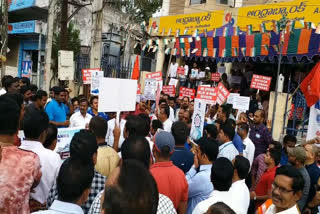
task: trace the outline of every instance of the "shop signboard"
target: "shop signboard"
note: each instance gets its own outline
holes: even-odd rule
[[[35,5],[35,0],[7,0],[8,2],[8,12],[12,12],[13,11],[27,8],[31,7]]]
[[[250,88],[266,91],[269,91],[270,86],[272,77],[265,76],[259,75],[254,74],[252,79]]]
[[[179,98],[188,97],[193,100],[195,97],[195,89],[188,88],[184,87],[180,87],[180,89]]]
[[[35,19],[30,21],[19,22],[13,23],[9,23],[8,26],[8,34],[20,34],[35,33],[36,23]]]

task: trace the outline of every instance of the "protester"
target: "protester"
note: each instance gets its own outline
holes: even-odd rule
[[[114,144],[115,140],[116,140],[119,142],[117,146],[121,148],[121,146],[124,140],[124,131],[126,122],[124,113],[120,113],[120,125],[117,118],[112,118],[112,120],[109,116],[110,120],[108,122],[108,129],[106,137],[106,141],[108,144],[110,146],[114,148]],[[121,129],[120,130],[120,134],[119,138],[120,139],[115,139],[114,130],[118,131],[117,128]],[[117,123],[116,121],[117,119]]]
[[[91,120],[89,124],[89,129],[96,137],[96,138],[98,145],[98,150],[97,161],[95,165],[95,167],[96,171],[105,176],[108,177],[114,169],[118,166],[120,158],[119,157],[116,151],[105,142],[105,138],[108,128],[107,121],[103,118],[98,116],[94,116]]]
[[[48,96],[48,94],[44,91],[39,89],[33,97],[33,102],[25,107],[25,114],[27,114],[32,111],[38,110],[39,111],[44,111],[44,108],[47,102]]]
[[[315,194],[311,201],[308,203],[305,209],[305,213],[310,214],[317,213],[320,209],[320,178],[319,178],[315,186]]]
[[[310,177],[304,165],[307,158],[307,155],[305,149],[303,148],[305,147],[299,146],[296,147],[287,149],[288,153],[288,160],[301,174],[304,180],[304,185],[302,194],[301,198],[297,203],[300,210],[302,211],[307,203],[309,193],[310,189]]]
[[[263,110],[257,110],[254,114],[253,123],[250,127],[249,139],[250,138],[251,139],[255,146],[255,154],[254,158],[255,158],[259,155],[265,153],[268,147],[272,140],[272,138],[271,134],[265,125],[263,124],[265,119],[265,114]]]
[[[185,110],[183,109],[178,109],[176,115],[177,113],[177,116],[175,120],[176,121],[183,121],[184,117]]]
[[[171,132],[175,140],[175,145],[174,152],[171,157],[170,159],[173,163],[173,164],[179,168],[185,173],[189,171],[191,167],[194,163],[194,154],[185,148],[185,144],[187,140],[188,134],[188,128],[185,123],[179,121],[172,124]]]
[[[229,191],[233,199],[231,199],[235,202],[233,207],[234,211],[238,214],[247,214],[250,202],[250,193],[247,186],[245,182],[245,180],[248,176],[248,175],[250,168],[250,164],[247,158],[239,155],[235,157],[235,159],[231,162],[233,162],[234,170],[232,185]]]
[[[271,197],[271,190],[272,184],[274,180],[275,174],[279,164],[280,163],[281,155],[280,151],[275,149],[269,149],[266,153],[264,160],[264,161],[266,165],[266,170],[261,177],[254,191],[251,192],[250,197],[251,199],[255,201],[256,207],[258,207]]]
[[[10,75],[4,75],[1,80],[1,85],[2,87],[0,91],[0,96],[6,94],[7,92],[5,88],[5,86],[8,80],[12,78],[12,79],[14,78]]]
[[[47,104],[45,108],[45,112],[48,114],[50,122],[58,127],[68,127],[69,125],[69,120],[67,120],[67,116],[66,107],[64,103],[65,101],[65,91],[64,89],[60,87],[56,87],[55,89],[54,87],[54,99]]]
[[[160,109],[159,120],[162,122],[164,131],[169,132],[171,132],[172,122],[169,118],[170,113],[169,110],[169,106],[167,104],[163,105]]]
[[[25,105],[31,104],[31,100],[32,94],[30,87],[31,86],[27,86],[25,85],[20,88],[20,92],[23,96],[24,104]]]
[[[156,184],[151,174],[142,164],[137,161],[130,160],[128,161],[124,161],[118,170],[114,171],[111,179],[113,182],[108,182],[107,188],[104,194],[104,199],[102,209],[104,213],[123,214],[130,212],[130,213],[153,214],[157,213],[157,209],[159,197]],[[132,183],[135,183],[133,188]]]
[[[155,138],[155,142],[153,150],[153,155],[155,159],[155,163],[151,166],[150,170],[157,183],[159,193],[163,194],[170,198],[172,201],[179,214],[186,213],[187,208],[188,192],[188,184],[185,177],[183,171],[178,168],[170,161],[170,157],[174,151],[175,143],[173,136],[167,132],[163,131],[156,134]]]
[[[191,123],[192,119],[191,121],[192,117],[191,119],[192,116],[190,111],[188,110],[189,111],[185,111],[183,117],[183,122],[189,127],[187,128],[191,128]]]
[[[187,213],[192,214],[192,212],[199,202],[208,199],[213,189],[212,183],[210,181],[210,177],[212,165],[216,159],[219,151],[219,146],[217,142],[209,139],[202,138],[197,142],[198,146],[195,152],[194,163],[192,167],[186,174],[186,180],[187,178],[189,192],[188,193],[188,206]]]
[[[92,117],[97,116],[101,117],[108,121],[109,119],[108,115],[102,112],[99,112],[98,110],[98,106],[99,100],[98,96],[91,96],[90,101],[90,107],[91,107],[89,111],[88,109],[88,115],[89,113]],[[80,105],[80,102],[79,103]]]
[[[149,147],[145,138],[141,136],[133,136],[126,139],[123,144],[121,151],[122,160],[121,163],[124,161],[136,160],[143,164],[143,166],[148,170],[150,166],[150,160],[151,156]],[[159,194],[159,201],[157,210],[157,214],[175,214],[176,211],[171,200],[165,195]],[[101,198],[104,192],[100,192],[97,196],[92,205],[90,209],[89,214],[100,214]],[[107,186],[111,178],[114,173],[109,176],[107,184]],[[140,176],[140,179],[143,180],[144,176]],[[136,190],[140,192],[140,189]],[[118,168],[114,170],[115,172]]]
[[[93,171],[97,160],[97,150],[98,148],[96,138],[90,131],[86,130],[82,130],[75,134],[72,139],[70,145],[70,155],[71,159],[81,160],[83,166],[92,167]],[[88,190],[89,197],[85,198],[84,203],[80,205],[84,213],[88,212],[90,208],[92,203],[99,192],[103,190],[105,185],[106,177],[95,171],[94,172],[92,183],[91,186],[91,182]],[[50,191],[49,196],[47,200],[47,207],[52,206],[55,200],[59,199],[59,186],[55,185]],[[76,188],[77,191],[79,188],[71,185],[72,188]],[[87,169],[87,174],[91,172]],[[75,184],[75,182],[71,184]],[[59,185],[59,180],[58,183]]]
[[[232,210],[235,205],[235,202],[233,201],[230,193],[229,190],[232,184],[233,175],[234,173],[234,169],[231,161],[226,158],[222,157],[216,160],[212,166],[211,171],[211,181],[213,185],[213,189],[214,189],[209,198],[199,203],[198,204],[195,208],[192,213],[195,214],[205,214],[211,205],[216,203],[217,202],[222,202],[229,206]]]
[[[26,86],[30,86],[30,79],[27,77],[21,77],[19,83],[20,87]]]
[[[167,104],[169,107],[169,115],[168,117],[171,122],[174,122],[175,120],[175,112],[173,108],[169,105],[169,95],[165,94],[162,96],[165,98],[161,99],[160,98],[159,105],[160,109],[162,108],[166,108]]]
[[[297,142],[297,140],[295,136],[291,135],[286,135],[283,139],[283,148],[281,154],[281,159],[280,164],[283,165],[287,165],[288,161],[288,157],[287,148],[294,148]]]
[[[7,94],[8,93],[19,93],[20,91],[19,78],[13,78],[12,76],[8,76],[8,77],[3,79],[2,85],[4,88]]]
[[[227,158],[231,161],[239,154],[238,150],[235,147],[231,140],[234,138],[235,132],[234,128],[233,127],[226,124],[227,125],[222,125],[219,132],[218,139],[222,144],[220,145],[219,150],[218,158],[223,157]]]
[[[56,126],[52,124],[49,124],[47,131],[47,135],[45,140],[43,144],[43,146],[47,149],[54,151],[57,143],[57,135],[58,131]]]
[[[14,146],[15,140],[15,134],[18,132],[21,107],[9,96],[3,94],[0,98],[0,153],[0,192],[1,190],[0,199],[0,213],[18,213],[25,214],[30,213],[29,204],[30,194],[37,185],[39,184],[41,176],[40,163],[39,157],[34,153],[29,151],[25,151]]]
[[[75,112],[79,111],[79,98],[77,97],[75,97],[71,99],[71,103],[73,107],[74,111]],[[90,109],[88,112],[89,114]],[[91,106],[91,103],[90,104]]]
[[[57,197],[47,211],[40,211],[35,213],[41,214],[41,213],[45,214],[46,213],[50,214],[55,213],[70,213],[85,214],[81,207],[85,204],[88,199],[89,194],[94,175],[94,169],[92,164],[83,162],[79,159],[69,158],[63,162],[57,180]]]
[[[20,148],[27,151],[31,151],[38,155],[40,159],[41,168],[42,176],[39,185],[35,188],[33,193],[31,193],[30,208],[31,212],[43,209],[46,207],[46,201],[49,194],[50,190],[53,186],[58,175],[60,167],[62,162],[60,157],[57,153],[45,148],[43,144],[45,141],[49,124],[49,120],[47,114],[44,112],[40,112],[34,111],[24,117],[23,122],[23,127],[25,138],[22,142]]]
[[[319,150],[317,146],[313,145],[305,145],[305,148],[307,157],[305,163],[305,167],[307,170],[310,177],[310,189],[308,199],[307,198],[307,203],[311,201],[314,197],[316,193],[316,189],[315,188],[319,178],[320,178],[320,170],[316,163],[315,159],[315,155],[318,150]]]
[[[163,129],[163,126],[161,121],[159,120],[154,120],[152,121],[151,122],[150,133],[150,137],[152,140],[155,135],[158,129]]]
[[[232,140],[233,145],[235,146],[241,156],[243,153],[244,146],[241,138],[236,131],[234,137]],[[232,127],[234,129],[236,129],[236,121],[232,119],[227,119],[226,123]]]
[[[175,122],[176,121],[181,120],[179,119],[183,116],[179,116],[183,113],[188,110],[189,106],[189,104],[190,98],[188,97],[183,97],[181,104],[179,109],[177,109],[176,114]],[[180,111],[180,110],[182,110],[181,114]]]
[[[243,152],[243,156],[249,160],[251,169],[252,165],[254,159],[255,147],[253,143],[249,137],[248,138],[249,129],[249,125],[246,123],[240,123],[237,128],[237,132],[241,138],[243,142],[244,149]]]
[[[212,124],[210,124],[204,127],[204,137],[206,138],[210,138],[216,140],[218,135],[218,131],[216,126]]]
[[[210,206],[207,212],[205,213],[208,214],[236,214],[229,206],[222,202],[218,202]]]
[[[80,107],[80,111],[77,112],[72,115],[70,119],[70,128],[75,128],[75,127],[83,129],[87,127],[92,117],[89,113],[87,113],[89,103],[86,99],[82,99],[79,101]]]
[[[291,166],[285,165],[287,166],[282,166],[277,169],[276,172],[274,181],[272,185],[272,199],[267,201],[257,210],[257,214],[274,214],[278,213],[289,214],[299,214],[301,213],[297,205],[297,201],[301,198],[302,192],[304,185],[304,180],[301,174],[298,170]]]

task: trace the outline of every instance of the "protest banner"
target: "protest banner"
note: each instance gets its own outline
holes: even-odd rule
[[[245,111],[249,110],[250,98],[251,97],[240,96],[236,96],[234,97],[233,108],[236,109],[241,110],[245,110]]]
[[[317,137],[320,137],[320,101],[317,102],[317,103],[310,107],[309,122],[308,126],[308,130],[306,140],[311,140]]]
[[[183,67],[178,67],[177,72],[178,75],[185,75],[185,68]]]
[[[254,74],[251,82],[250,88],[266,91],[269,91],[270,86],[272,77],[265,76],[259,75]]]
[[[192,123],[191,127],[190,136],[192,140],[198,140],[202,137],[203,133],[203,129],[204,125],[206,108],[206,104],[203,100],[199,99],[195,99],[194,106],[194,112],[192,118]]]
[[[238,96],[240,96],[240,94],[236,93],[230,93],[227,99],[227,104],[229,104],[233,105],[235,97]]]
[[[175,86],[173,85],[166,85],[168,86],[163,86],[162,91],[163,93],[168,95],[172,97],[175,97]]]
[[[170,78],[169,84],[167,85],[172,85],[176,87],[177,87],[178,81],[178,80],[174,78]]]
[[[100,82],[100,78],[104,77],[104,72],[99,70],[92,70],[91,73],[91,94],[95,95],[99,95],[99,88]]]
[[[220,73],[212,73],[211,76],[211,80],[215,82],[219,82],[220,80]]]
[[[74,134],[80,131],[80,128],[59,128],[58,131],[57,138],[57,142],[56,147],[54,151],[58,153],[63,160],[68,158],[69,156],[70,158],[70,144]]]
[[[83,84],[91,84],[91,74],[93,70],[93,72],[98,71],[102,71],[98,68],[94,69],[82,69],[82,72]]]
[[[212,105],[216,104],[217,95],[216,90],[216,89],[212,87],[202,86],[198,86],[198,89],[196,98],[202,100],[207,104],[211,104]]]
[[[162,72],[160,71],[156,72],[153,72],[146,75],[146,78],[149,79],[156,79],[158,81],[162,81]]]
[[[180,89],[179,98],[188,97],[193,100],[195,97],[195,89],[188,88],[184,87],[180,87]]]
[[[216,100],[219,105],[222,105],[228,97],[230,93],[224,86],[222,83],[219,83],[218,87],[216,88],[217,92],[217,100]]]
[[[157,84],[158,86],[156,79],[145,79],[144,91],[144,95],[147,100],[156,100],[156,96]]]
[[[108,78],[100,78],[100,85],[99,89],[100,93],[99,97],[101,97],[98,104],[99,112],[107,112],[130,111],[135,111],[136,104],[137,84],[137,80],[126,79]]]

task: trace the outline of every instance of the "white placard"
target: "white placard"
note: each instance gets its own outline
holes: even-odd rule
[[[145,79],[144,92],[144,97],[148,100],[155,100],[156,98],[157,82],[157,80],[155,79]]]
[[[226,72],[226,67],[219,67],[218,69],[218,73],[222,74]]]
[[[236,96],[240,96],[240,94],[236,93],[230,93],[230,94],[227,99],[227,104],[232,104],[233,106],[234,99]]]
[[[99,95],[98,112],[102,112],[135,111],[136,102],[137,84],[137,80],[126,79],[106,78],[100,78]]]
[[[99,91],[100,79],[101,78],[104,76],[104,72],[102,71],[96,70],[92,70],[91,73],[91,94],[95,95],[99,95]]]
[[[69,157],[70,155],[70,144],[73,137],[75,133],[79,132],[81,130],[78,128],[59,128],[58,130],[57,143],[56,147],[54,151],[58,153],[61,157],[63,159],[65,159]]]
[[[177,87],[178,80],[174,78],[170,78],[169,85],[175,85],[173,86]]]
[[[319,124],[320,118],[320,101],[317,102],[317,103],[310,107],[309,120],[308,130],[306,140],[311,140],[317,137],[320,137],[320,131],[319,133],[320,127],[320,122]]]
[[[194,106],[194,111],[192,119],[192,124],[190,133],[190,137],[194,140],[197,140],[201,138],[203,134],[203,130],[205,118],[206,104],[205,102],[200,99],[195,99]]]
[[[204,78],[205,78],[205,72],[203,71],[202,70],[199,74],[199,79]]]
[[[249,110],[250,98],[251,97],[240,96],[236,96],[234,97],[233,108],[236,109],[241,110],[245,110],[245,111]]]

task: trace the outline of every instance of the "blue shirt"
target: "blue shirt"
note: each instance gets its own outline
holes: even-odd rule
[[[210,165],[201,165],[198,174],[195,168],[193,167],[188,171],[186,175],[186,179],[188,183],[188,201],[187,214],[192,214],[192,212],[199,202],[208,199],[210,195],[213,190],[213,186],[210,179],[212,164],[208,164]]]
[[[187,150],[183,147],[175,147],[175,150],[170,159],[173,163],[176,166],[181,169],[184,173],[188,172],[193,164],[194,156],[195,155],[191,152]]]
[[[285,149],[282,149],[281,153],[281,157],[280,164],[282,166],[287,165],[288,161],[288,156],[285,151]]]
[[[243,149],[243,143],[241,138],[236,132],[232,142],[238,151],[239,153],[243,153],[243,152],[244,147]]]
[[[185,142],[184,146],[187,151],[190,151],[192,148],[192,146],[187,142]]]
[[[101,117],[107,120],[108,121],[109,120],[109,116],[106,114],[102,112],[98,112],[98,115],[97,116]],[[87,112],[89,114],[93,117],[96,116],[93,112],[91,107]]]
[[[48,116],[50,121],[59,122],[64,122],[67,120],[67,116],[66,111],[65,104],[61,103],[60,104],[54,99],[53,99],[46,105],[45,109],[45,113],[46,112]]]

